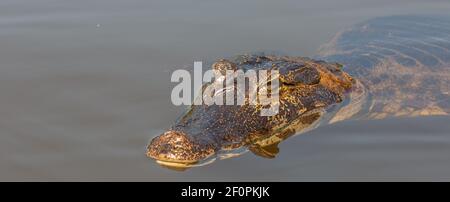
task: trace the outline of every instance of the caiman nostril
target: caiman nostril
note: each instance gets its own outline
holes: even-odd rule
[[[150,143],[148,147],[149,152],[152,151],[156,151],[161,154],[162,153],[167,153],[173,150],[179,150],[183,148],[188,148],[192,143],[192,142],[187,135],[181,132],[175,131],[167,131],[159,136],[154,138]]]

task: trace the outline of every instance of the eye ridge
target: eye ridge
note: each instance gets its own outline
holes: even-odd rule
[[[281,76],[281,80],[284,84],[289,85],[295,85],[299,84],[308,85],[314,85],[319,83],[320,81],[320,74],[317,69],[316,69],[312,67],[304,66],[300,68],[293,71],[291,71],[286,74]],[[291,67],[288,68],[292,69]]]

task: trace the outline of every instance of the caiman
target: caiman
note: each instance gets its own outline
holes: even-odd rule
[[[442,16],[392,16],[372,19],[358,24],[337,34],[330,42],[322,46],[318,55],[312,58],[256,54],[241,55],[230,59],[220,59],[211,66],[215,71],[260,69],[279,70],[279,113],[273,116],[260,116],[261,105],[192,105],[182,117],[166,132],[152,139],[147,150],[147,156],[156,160],[159,164],[172,168],[183,169],[206,164],[218,158],[222,159],[239,155],[249,150],[260,156],[272,158],[279,152],[278,144],[290,136],[303,133],[324,124],[330,124],[345,120],[374,119],[439,115],[450,115],[450,17]]]

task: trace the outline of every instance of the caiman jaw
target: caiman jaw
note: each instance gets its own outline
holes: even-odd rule
[[[147,156],[156,160],[157,163],[164,166],[173,167],[191,167],[204,160],[212,156],[216,153],[216,148],[215,144],[211,141],[206,140],[189,136],[182,132],[170,130],[155,138],[151,141],[147,148]]]
[[[258,146],[249,149],[263,157],[273,158],[278,151],[274,144],[299,131],[312,127],[322,115],[320,113],[308,114],[304,112],[321,112],[326,108],[341,102],[345,94],[352,86],[353,82],[350,76],[340,70],[340,66],[336,64],[330,64],[305,58],[295,57],[257,56],[244,56],[233,61],[221,60],[212,67],[216,70],[235,70],[239,67],[242,71],[251,69],[260,70],[276,70],[280,71],[279,102],[279,113],[270,117],[260,116],[261,105],[246,104],[242,105],[193,105],[186,114],[175,123],[170,130],[153,139],[148,146],[147,155],[163,166],[174,168],[187,168],[206,164],[213,161],[216,156],[221,158],[238,153],[241,148],[246,149],[256,141],[272,137],[274,132],[279,132],[278,137],[270,141],[264,141]],[[288,124],[293,124],[299,127],[287,128]]]

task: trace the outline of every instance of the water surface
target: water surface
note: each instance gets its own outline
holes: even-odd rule
[[[237,158],[216,162],[211,165],[178,173],[160,167],[144,155],[147,142],[170,125],[185,108],[171,105],[170,93],[174,84],[169,81],[172,70],[191,67],[194,60],[210,61],[216,58],[264,50],[274,50],[293,55],[311,56],[338,31],[355,23],[378,16],[405,14],[448,14],[450,3],[446,0],[386,0],[244,1],[218,1],[194,0],[179,1],[161,0],[86,0],[72,1],[50,0],[1,0],[0,5],[0,180],[56,180],[124,180],[154,181],[209,180],[219,181],[228,180],[390,180],[394,179],[415,180],[450,180],[450,118],[440,117],[362,122],[354,121],[327,126],[283,142],[278,158],[272,160],[260,158],[249,153]]]

